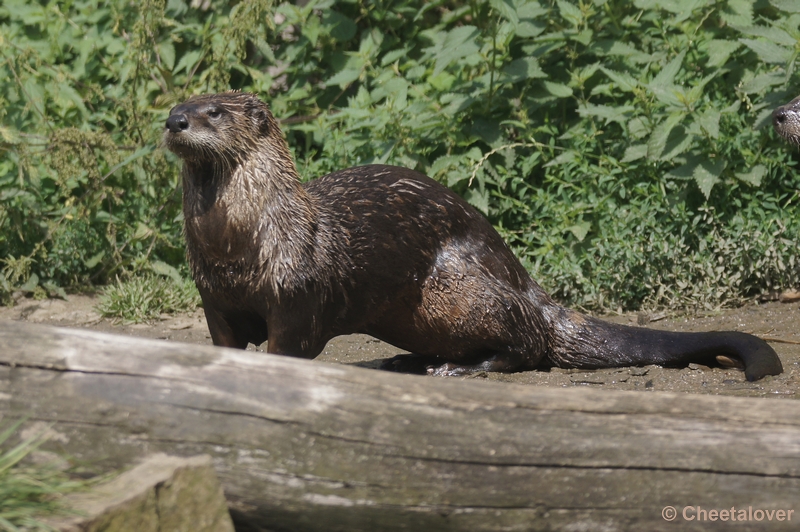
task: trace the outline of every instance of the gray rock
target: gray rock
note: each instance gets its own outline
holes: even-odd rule
[[[221,486],[208,455],[186,458],[156,454],[149,457],[139,465],[106,482],[93,487],[90,491],[72,494],[65,497],[67,505],[75,515],[43,520],[60,532],[156,532],[162,531],[181,532],[235,532]]]

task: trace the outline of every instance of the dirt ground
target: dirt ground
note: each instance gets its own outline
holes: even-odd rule
[[[800,304],[772,302],[695,316],[654,316],[647,326],[660,329],[680,331],[737,330],[757,335],[770,342],[781,358],[785,372],[781,375],[751,383],[746,381],[742,371],[692,364],[684,369],[664,368],[653,366],[586,371],[554,369],[549,371],[530,371],[511,374],[481,373],[464,379],[477,378],[531,385],[559,387],[587,386],[605,389],[679,392],[796,399],[800,397]],[[71,295],[68,300],[22,300],[14,307],[0,307],[0,319],[26,321],[65,327],[85,328],[112,333],[159,339],[166,341],[210,345],[211,341],[201,308],[190,314],[167,316],[155,323],[124,325],[101,318],[95,310],[96,298],[85,295]],[[346,364],[377,368],[384,359],[400,354],[401,350],[365,335],[352,335],[333,339],[316,361]],[[648,318],[634,314],[603,318],[614,322],[635,325]],[[263,351],[262,347],[252,346],[248,349]]]

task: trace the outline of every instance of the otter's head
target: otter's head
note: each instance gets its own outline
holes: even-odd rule
[[[777,108],[773,113],[773,125],[776,131],[785,139],[789,142],[800,147],[800,96],[787,104]]]
[[[171,109],[169,117],[166,121],[163,142],[166,147],[188,162],[213,161],[221,159],[242,160],[268,136],[276,134],[280,138],[277,124],[267,106],[253,94],[236,92],[195,96]]]

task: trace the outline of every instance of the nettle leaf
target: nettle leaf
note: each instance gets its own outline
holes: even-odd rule
[[[578,108],[578,112],[580,116],[591,116],[604,119],[604,123],[616,122],[624,128],[629,115],[634,111],[634,107],[630,105],[625,105],[613,106],[586,104]]]
[[[705,160],[704,156],[694,154],[687,157],[687,162],[682,165],[672,169],[663,175],[666,179],[685,180],[692,179],[695,167],[699,165],[701,161]]]
[[[192,50],[185,53],[181,58],[173,71],[174,75],[184,70],[190,72],[200,59],[202,54],[201,50]]]
[[[393,63],[398,60],[402,58],[407,56],[410,49],[408,48],[397,48],[399,49],[392,50],[386,53],[381,59],[381,66],[386,66]]]
[[[666,65],[656,76],[650,83],[650,87],[654,89],[674,85],[675,78],[680,70],[686,54],[685,50],[681,52]]]
[[[485,190],[481,191],[472,188],[465,190],[464,199],[473,206],[475,207],[486,215],[489,213],[489,201],[488,194]]]
[[[19,132],[14,129],[0,125],[0,139],[5,143],[12,144],[16,144],[20,142]]]
[[[738,179],[751,184],[757,187],[760,186],[763,178],[767,172],[767,168],[763,165],[760,164],[753,167],[747,172],[736,172],[735,175]]]
[[[515,27],[515,33],[518,37],[525,38],[533,38],[543,33],[547,26],[544,22],[536,20],[521,20]]]
[[[645,144],[636,145],[628,146],[625,151],[623,158],[622,157],[621,162],[631,162],[643,158],[647,156],[648,146]]]
[[[532,57],[527,57],[514,60],[503,68],[503,72],[506,76],[503,82],[514,83],[530,79],[547,77],[547,75],[540,67],[537,60]]]
[[[331,9],[325,9],[322,18],[322,23],[330,36],[334,39],[340,42],[344,42],[351,39],[355,36],[357,29],[356,24],[348,17]]]
[[[763,92],[766,88],[785,83],[785,75],[779,72],[768,72],[757,76],[750,80],[742,84],[741,89],[745,94],[755,94]]]
[[[664,150],[659,159],[666,161],[673,159],[688,149],[693,143],[696,137],[679,124],[678,126],[673,129],[664,148]]]
[[[510,0],[490,0],[490,4],[492,8],[504,18],[516,25],[519,21],[517,10]]]
[[[567,226],[566,230],[570,231],[576,238],[579,242],[583,241],[591,228],[591,222],[584,221],[568,227]]]
[[[92,269],[99,264],[104,257],[106,252],[102,251],[84,260],[84,264],[88,269]]]
[[[707,64],[708,67],[721,67],[726,63],[731,54],[741,47],[741,43],[734,41],[715,39],[708,42],[706,46],[707,46],[708,57]]]
[[[783,64],[788,62],[791,58],[794,51],[785,47],[763,39],[749,39],[741,38],[740,41],[757,54],[763,62],[773,64]]]
[[[617,86],[621,90],[627,92],[633,91],[639,84],[637,80],[628,74],[623,72],[618,72],[601,65],[600,70],[606,74]]]
[[[562,17],[574,26],[580,25],[583,21],[583,15],[580,9],[573,4],[563,0],[557,0],[559,11]]]
[[[555,166],[571,162],[578,158],[578,154],[573,150],[567,150],[562,153],[558,156],[545,164],[544,167],[548,167]]]
[[[719,138],[719,121],[721,116],[721,112],[715,109],[709,109],[702,113],[695,119],[695,123],[711,137],[715,139]]]
[[[723,6],[720,14],[722,19],[729,25],[750,25],[753,21],[753,0],[728,0],[726,4]]]
[[[558,83],[545,80],[542,82],[544,89],[550,94],[559,98],[567,98],[573,96],[573,89],[565,84]]]
[[[158,50],[161,61],[164,68],[169,71],[172,71],[175,64],[175,49],[173,44],[171,40],[162,43],[158,46]]]
[[[663,153],[673,129],[683,120],[687,113],[682,111],[671,113],[667,118],[656,126],[652,133],[648,142],[648,158],[652,160],[659,160]]]
[[[436,60],[434,70],[434,76],[456,61],[462,58],[480,52],[480,47],[476,41],[481,32],[475,26],[462,26],[449,31],[446,35],[439,51],[435,54]]]
[[[773,25],[774,26],[737,26],[736,29],[746,35],[754,37],[760,37],[768,41],[778,45],[786,46],[790,48],[794,47],[796,43],[796,39],[782,29]]]
[[[606,42],[594,48],[598,48],[598,53],[613,56],[623,57],[636,64],[647,63],[654,61],[657,58],[655,54],[644,53],[628,43],[617,41],[616,40],[611,42],[610,47]]]
[[[719,160],[714,163],[704,160],[695,166],[693,173],[693,177],[695,181],[707,200],[710,198],[710,192],[714,185],[720,181],[720,176],[727,165],[727,161]]]
[[[343,68],[325,82],[327,86],[337,85],[343,88],[358,79],[366,66],[366,59],[362,56],[351,53],[351,54]]]
[[[777,8],[783,11],[790,13],[800,13],[800,3],[797,2],[797,0],[770,0],[770,3]]]
[[[525,1],[516,5],[516,15],[518,20],[514,28],[515,35],[522,38],[530,38],[538,36],[545,31],[547,27],[547,22],[541,19],[548,11],[535,1]]]

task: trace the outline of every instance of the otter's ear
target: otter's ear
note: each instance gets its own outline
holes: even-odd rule
[[[272,119],[268,110],[261,106],[255,106],[248,109],[248,114],[253,124],[261,135],[265,135],[268,133],[271,126]]]

